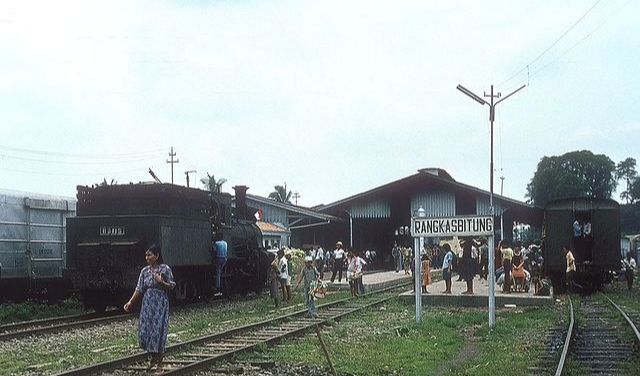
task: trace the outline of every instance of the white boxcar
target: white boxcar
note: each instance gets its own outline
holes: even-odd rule
[[[68,283],[63,279],[66,257],[66,219],[71,216],[75,216],[76,202],[75,198],[54,196],[15,191],[0,190],[0,298],[7,298],[13,300],[42,295],[55,298],[68,292]]]

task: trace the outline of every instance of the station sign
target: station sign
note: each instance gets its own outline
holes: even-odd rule
[[[493,235],[494,227],[492,216],[459,216],[461,217],[438,218],[412,218],[411,229],[411,235],[414,237],[451,237],[456,236],[460,237],[465,236],[489,236]]]

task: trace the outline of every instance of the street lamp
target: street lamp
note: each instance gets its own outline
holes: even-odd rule
[[[415,237],[414,240],[415,251],[414,252],[414,276],[415,295],[416,319],[416,323],[421,323],[422,301],[422,292],[421,283],[422,279],[421,262],[421,252],[424,241],[424,237]],[[426,217],[426,210],[421,206],[415,211],[414,215],[419,218],[423,218]]]
[[[501,94],[494,95],[494,86],[491,84],[491,91],[488,96],[485,92],[483,97],[489,97],[491,102],[488,102],[481,97],[472,92],[461,85],[457,85],[457,89],[475,101],[482,105],[489,105],[490,135],[490,214],[493,220],[494,216],[493,195],[493,124],[495,117],[495,108],[497,105],[525,87],[527,85],[523,85],[509,94],[494,103],[494,98],[500,98]],[[494,240],[494,234],[489,239],[489,258],[488,262],[489,274],[489,303],[489,327],[492,329],[495,325],[495,263]]]

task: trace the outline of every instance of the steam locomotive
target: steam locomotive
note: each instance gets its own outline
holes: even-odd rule
[[[215,193],[169,184],[141,184],[77,187],[77,217],[67,219],[67,273],[75,288],[79,291],[85,306],[102,312],[107,306],[121,307],[135,288],[139,272],[145,265],[144,251],[152,244],[160,245],[162,261],[171,267],[176,283],[173,298],[178,302],[188,302],[206,297],[214,293],[215,263],[212,247],[213,237],[220,237],[228,243],[228,258],[221,275],[223,295],[262,290],[267,279],[268,257],[262,246],[262,236],[246,203],[246,186],[236,186],[235,208],[232,212],[232,196],[227,193]]]

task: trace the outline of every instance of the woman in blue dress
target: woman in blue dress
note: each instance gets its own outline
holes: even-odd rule
[[[167,292],[175,287],[175,284],[171,270],[168,265],[161,263],[160,246],[152,245],[145,253],[145,258],[148,265],[141,270],[136,288],[131,298],[124,306],[125,312],[130,312],[133,304],[142,298],[142,305],[139,318],[139,341],[140,347],[152,354],[149,369],[157,367],[158,372],[162,372],[162,361],[165,350],[168,332],[169,314],[169,300]]]

